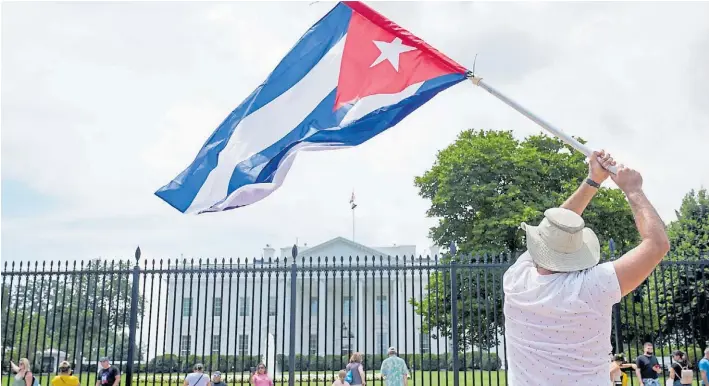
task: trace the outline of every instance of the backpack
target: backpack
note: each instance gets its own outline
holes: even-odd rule
[[[33,383],[32,381],[32,386],[40,386],[40,384],[38,380],[34,377],[34,374],[32,377]]]
[[[675,377],[679,379],[681,384],[686,385],[692,384],[693,380],[693,372],[678,362],[674,362],[672,366],[677,365],[681,368],[681,373],[677,373],[677,371],[674,372],[676,373]]]
[[[344,381],[345,382],[349,384],[351,384],[353,380],[353,377],[352,370],[348,370],[345,378]]]
[[[680,383],[684,385],[688,385],[693,383],[693,374],[692,370],[689,369],[680,365],[682,369],[681,375],[680,378]]]

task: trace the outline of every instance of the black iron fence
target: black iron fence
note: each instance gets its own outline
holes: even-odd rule
[[[352,352],[363,352],[368,385],[380,385],[379,368],[390,347],[395,347],[411,369],[410,385],[506,385],[502,275],[515,258],[510,256],[407,258],[391,257],[300,257],[294,247],[294,258],[267,261],[231,259],[144,261],[140,265],[123,261],[5,263],[2,276],[2,328],[3,374],[8,374],[9,362],[28,357],[41,384],[48,384],[61,361],[69,360],[83,385],[94,385],[98,359],[106,355],[123,372],[123,384],[179,385],[195,363],[203,363],[208,372],[220,371],[229,385],[248,384],[250,373],[260,361],[266,364],[277,385],[330,385],[337,372],[345,367]],[[668,257],[636,292],[624,298],[614,309],[613,348],[631,358],[638,354],[644,341],[654,342],[660,362],[667,368],[671,350],[686,351],[694,370],[709,337],[709,259]],[[12,382],[10,375],[3,375],[5,386]]]

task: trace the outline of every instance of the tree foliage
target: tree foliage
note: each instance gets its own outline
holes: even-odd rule
[[[128,333],[132,288],[131,266],[128,262],[107,263],[97,260],[71,267],[67,265],[50,275],[22,275],[14,277],[11,285],[9,280],[3,285],[3,308],[7,305],[2,314],[3,349],[13,349],[17,354],[33,361],[36,352],[49,349],[56,349],[67,352],[71,361],[83,357],[93,360],[105,355],[118,360],[126,359],[128,348]],[[40,271],[50,271],[50,266],[45,263],[33,268]],[[138,299],[138,321],[142,320],[142,299]],[[141,355],[140,350],[136,350],[136,359]]]
[[[587,166],[584,161],[585,157],[558,140],[544,135],[531,136],[521,141],[514,138],[511,131],[483,131],[467,130],[460,134],[457,141],[439,153],[433,167],[414,180],[421,196],[432,201],[427,216],[439,218],[438,225],[431,229],[430,236],[439,245],[448,245],[452,242],[456,243],[459,252],[469,254],[514,252],[525,249],[524,234],[519,228],[521,222],[536,224],[541,220],[546,209],[560,205],[579,185],[587,176]],[[604,245],[612,237],[618,248],[625,249],[635,245],[638,240],[631,211],[621,191],[602,187],[584,214],[587,226],[595,230]]]
[[[621,317],[623,329],[623,339],[626,343],[630,352],[639,348],[646,341],[653,341],[670,351],[674,349],[680,349],[688,353],[690,358],[697,358],[709,344],[709,258],[709,198],[706,190],[690,191],[684,198],[675,220],[667,226],[671,249],[663,264],[653,272],[647,281],[621,302]]]
[[[677,213],[677,220],[670,224],[668,231],[671,246],[670,259],[691,262],[693,263],[680,266],[672,266],[663,273],[667,288],[664,327],[663,332],[669,336],[681,337],[700,346],[702,350],[709,345],[709,260],[709,201],[709,195],[706,189],[702,189],[697,192],[691,191],[684,197],[680,209]]]
[[[437,159],[431,169],[415,179],[419,194],[432,202],[427,215],[438,218],[438,224],[431,229],[430,236],[439,245],[457,244],[459,255],[472,255],[509,256],[525,249],[525,237],[519,227],[522,222],[536,224],[541,220],[546,209],[559,206],[580,184],[587,176],[588,167],[585,163],[585,157],[558,140],[544,135],[534,135],[521,140],[515,139],[510,131],[484,131],[468,130],[461,133],[456,141],[438,154]],[[458,269],[459,294],[451,296],[445,273],[440,273],[429,282],[425,299],[412,302],[425,321],[422,329],[448,336],[451,332],[450,306],[455,296],[459,311],[459,341],[466,347],[489,347],[497,343],[498,326],[503,326],[501,283],[502,269]],[[639,239],[630,208],[621,191],[614,189],[602,188],[584,213],[586,225],[595,230],[606,252],[608,242],[612,237],[618,249],[628,249],[636,245]],[[437,304],[440,309],[447,310],[442,314],[429,311]]]

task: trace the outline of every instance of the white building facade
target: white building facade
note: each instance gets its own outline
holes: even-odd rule
[[[185,355],[268,355],[275,348],[276,354],[289,354],[291,333],[295,335],[295,353],[305,355],[347,355],[355,351],[371,354],[382,354],[391,346],[396,346],[401,353],[417,354],[450,352],[450,340],[443,338],[435,339],[436,332],[421,334],[422,317],[416,313],[410,300],[425,297],[429,277],[425,270],[411,269],[412,265],[430,264],[428,260],[412,259],[416,252],[415,247],[410,245],[374,248],[339,237],[313,247],[299,246],[295,284],[295,328],[291,328],[292,247],[282,248],[278,257],[274,248],[264,248],[264,262],[255,261],[241,267],[247,270],[217,271],[180,275],[168,282],[167,310],[174,310],[168,313],[166,325],[173,339],[166,342],[166,353]],[[268,270],[268,259],[289,258],[279,271]],[[438,253],[437,248],[430,248],[432,256]],[[408,268],[396,270],[397,265]]]

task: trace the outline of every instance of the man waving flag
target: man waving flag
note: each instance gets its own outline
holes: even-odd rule
[[[302,37],[264,82],[240,105],[236,108],[212,134],[189,167],[169,183],[157,191],[156,195],[181,212],[196,213],[223,211],[251,204],[266,197],[281,185],[298,151],[327,150],[359,145],[396,124],[439,92],[465,79],[467,70],[409,32],[360,2],[342,2],[337,5]]]

